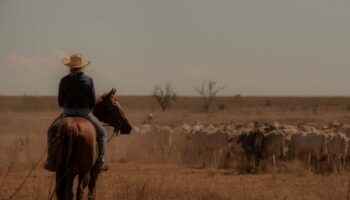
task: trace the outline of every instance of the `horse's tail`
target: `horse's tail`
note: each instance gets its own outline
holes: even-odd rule
[[[73,144],[73,138],[75,131],[75,126],[74,126],[66,124],[62,126],[61,133],[63,138],[63,142],[62,161],[62,166],[64,169],[64,171],[68,170],[70,166],[72,154]]]
[[[78,128],[76,124],[72,124],[64,123],[60,128],[59,132],[60,132],[62,139],[61,152],[59,162],[59,169],[57,170],[60,170],[62,174],[67,174],[72,167],[72,161],[73,145],[74,141],[73,138],[78,132]]]

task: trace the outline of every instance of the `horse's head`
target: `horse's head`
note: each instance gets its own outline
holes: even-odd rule
[[[116,93],[116,89],[114,87],[110,92],[105,94],[98,98],[95,106],[93,110],[93,113],[99,120],[104,122],[112,126],[113,126],[116,131],[120,131],[121,134],[128,134],[132,131],[132,127],[129,122],[124,113],[123,109],[117,100],[115,93]]]

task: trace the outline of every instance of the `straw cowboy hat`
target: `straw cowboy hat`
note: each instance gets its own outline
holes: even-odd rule
[[[87,66],[92,62],[88,61],[83,61],[82,56],[80,53],[75,53],[70,56],[70,59],[66,58],[63,58],[62,60],[62,64],[63,64],[71,68],[77,68],[75,69],[82,68]]]

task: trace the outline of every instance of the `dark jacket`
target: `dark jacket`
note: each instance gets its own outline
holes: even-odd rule
[[[96,103],[96,99],[94,86],[92,78],[86,75],[82,72],[80,72],[75,75],[70,74],[66,76],[61,79],[59,87],[58,102],[60,107],[65,108],[87,108],[92,109]]]

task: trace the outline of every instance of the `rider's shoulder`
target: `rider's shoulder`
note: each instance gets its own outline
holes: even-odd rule
[[[92,81],[93,80],[92,77],[88,76],[90,75],[83,74],[82,75],[85,80],[89,80]]]
[[[61,79],[61,81],[63,81],[69,79],[69,75],[65,75],[67,76],[63,76]]]

